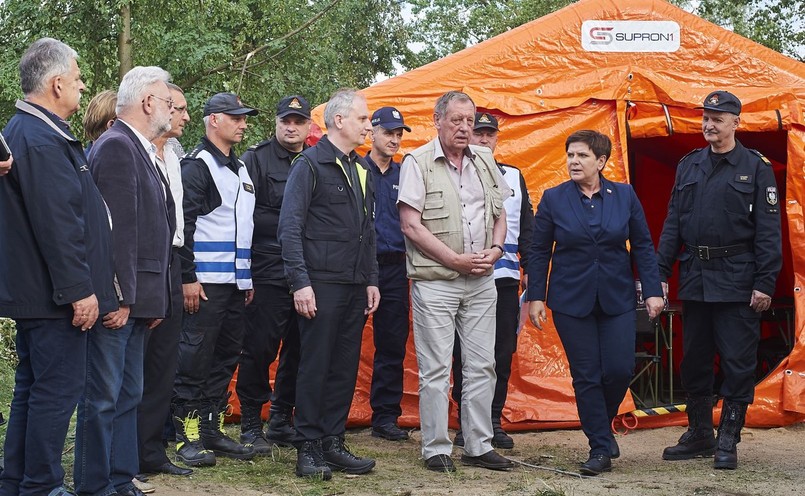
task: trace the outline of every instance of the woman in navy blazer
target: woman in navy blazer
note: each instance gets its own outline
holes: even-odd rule
[[[600,174],[611,152],[611,140],[597,131],[583,130],[571,134],[566,141],[567,163],[570,180],[545,191],[535,216],[535,227],[528,268],[528,284],[529,316],[539,330],[546,320],[546,299],[569,362],[581,425],[589,441],[590,457],[581,467],[581,473],[592,475],[611,470],[611,458],[619,457],[619,450],[611,431],[611,423],[628,388],[635,367],[636,297],[632,261],[637,266],[650,319],[662,312],[664,304],[655,252],[642,207],[631,185],[608,181]],[[550,266],[550,281],[546,285]]]

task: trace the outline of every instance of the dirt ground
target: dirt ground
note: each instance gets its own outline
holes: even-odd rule
[[[415,431],[408,442],[395,443],[372,438],[367,429],[349,431],[347,440],[355,453],[378,458],[377,468],[368,475],[351,477],[336,473],[330,482],[310,482],[295,478],[292,473],[295,456],[293,450],[283,450],[275,460],[258,461],[256,469],[264,464],[264,477],[258,477],[249,484],[220,482],[200,473],[189,478],[159,476],[150,479],[157,487],[156,496],[177,496],[211,494],[222,495],[257,496],[281,494],[316,495],[342,494],[349,495],[393,495],[400,496],[433,495],[474,496],[486,495],[593,496],[697,495],[714,496],[778,496],[805,495],[805,423],[787,427],[767,429],[744,429],[739,447],[739,469],[734,471],[717,471],[712,468],[712,458],[668,463],[660,458],[662,447],[675,443],[685,428],[679,427],[635,431],[618,437],[622,456],[613,462],[613,471],[603,476],[586,478],[554,470],[574,472],[587,454],[586,440],[579,430],[543,431],[513,434],[516,448],[500,451],[515,461],[527,463],[509,472],[497,472],[461,466],[456,474],[438,474],[425,470],[419,457],[419,433]],[[458,460],[460,452],[456,450],[453,458]]]

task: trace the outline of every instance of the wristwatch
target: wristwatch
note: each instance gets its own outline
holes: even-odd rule
[[[504,254],[505,252],[504,248],[501,245],[497,244],[492,244],[490,248],[498,248],[501,252],[501,254]]]

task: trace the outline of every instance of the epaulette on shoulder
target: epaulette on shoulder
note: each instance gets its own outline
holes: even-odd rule
[[[699,152],[704,148],[698,148],[692,150],[679,159],[679,161],[678,163],[680,164],[687,158],[695,153]]]
[[[265,146],[270,143],[271,139],[267,139],[260,142],[250,146],[248,149],[249,150],[253,151]]]
[[[762,153],[755,149],[747,149],[751,152],[758,156],[766,165],[770,166],[772,165],[769,159],[765,157]]]
[[[194,160],[198,158],[197,156],[200,152],[204,150],[204,147],[201,145],[196,146],[191,152],[187,153],[184,158]]]

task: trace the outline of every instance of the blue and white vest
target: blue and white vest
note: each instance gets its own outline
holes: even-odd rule
[[[512,195],[504,200],[504,207],[506,214],[507,230],[504,245],[504,254],[496,263],[494,269],[494,279],[509,278],[520,280],[520,264],[518,254],[523,193],[520,182],[521,173],[517,168],[501,164],[504,179],[512,191]]]
[[[237,284],[238,289],[245,290],[252,289],[251,268],[251,247],[254,224],[253,217],[255,202],[254,186],[245,166],[241,161],[237,176],[228,167],[218,164],[214,157],[206,150],[202,150],[196,156],[204,161],[210,172],[214,183],[221,197],[221,204],[211,212],[197,218],[194,240],[194,250],[197,280],[201,283],[224,284]]]

